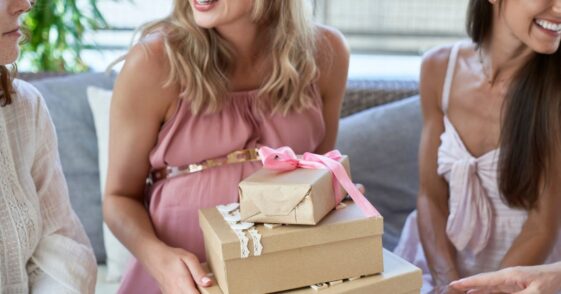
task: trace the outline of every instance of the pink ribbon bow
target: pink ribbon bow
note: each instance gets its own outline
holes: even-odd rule
[[[268,147],[261,147],[258,151],[265,168],[280,171],[290,171],[298,168],[317,169],[328,168],[337,180],[351,197],[366,217],[371,217],[380,216],[380,214],[374,207],[356,187],[352,182],[341,163],[339,161],[342,157],[341,153],[337,150],[330,151],[324,155],[320,155],[308,152],[303,155],[302,159],[298,159],[293,150],[289,147],[282,147],[277,149],[273,149]],[[343,195],[336,195],[336,204],[342,202]]]

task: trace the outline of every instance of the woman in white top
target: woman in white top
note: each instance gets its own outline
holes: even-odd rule
[[[41,95],[30,85],[22,81],[13,81],[13,73],[5,66],[16,61],[19,51],[18,43],[20,38],[19,17],[32,7],[28,0],[0,0],[0,293],[93,293],[95,289],[96,275],[96,261],[88,239],[83,228],[70,205],[67,187],[62,171],[57,150],[57,144],[53,125]]]
[[[466,276],[513,266],[542,264],[561,260],[561,244],[559,237],[561,222],[561,83],[561,0],[469,0],[468,32],[472,40],[433,50],[425,56],[422,67],[420,89],[424,122],[420,151],[420,189],[416,212],[409,219],[395,252],[423,268],[425,281],[423,292],[460,293],[448,286],[450,282]]]

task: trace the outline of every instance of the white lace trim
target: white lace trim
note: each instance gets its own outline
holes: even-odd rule
[[[34,209],[33,204],[27,199],[25,194],[21,187],[13,160],[14,160],[6,127],[5,116],[1,116],[0,126],[0,223],[1,221],[0,231],[0,268],[11,269],[8,271],[0,271],[0,288],[8,292],[19,293],[28,291],[28,278],[25,268],[21,265],[26,263],[35,245],[38,241],[39,225],[36,214],[38,210]]]
[[[0,253],[0,293],[29,293],[29,281],[26,266],[39,240],[41,232],[41,225],[39,203],[35,201],[29,191],[24,189],[25,179],[20,178],[19,170],[30,170],[31,168],[22,157],[35,148],[35,134],[30,131],[30,126],[35,117],[33,111],[28,111],[33,107],[19,107],[24,103],[29,103],[18,94],[14,102],[10,105],[0,109]],[[27,140],[22,142],[17,140]]]
[[[252,228],[247,232],[249,232],[251,239],[252,237],[252,242],[254,246],[253,248],[254,254],[254,256],[259,256],[261,255],[263,250],[263,246],[261,242],[261,239],[262,237],[256,228]]]
[[[237,203],[232,203],[227,205],[221,205],[217,206],[217,210],[220,212],[226,222],[227,222],[238,238],[240,243],[240,257],[243,259],[249,257],[251,253],[249,247],[249,239],[251,238],[253,246],[253,256],[260,256],[263,251],[263,246],[261,242],[261,236],[254,223],[242,222],[240,217],[239,204]]]
[[[238,238],[240,242],[240,257],[243,259],[249,257],[250,253],[249,246],[248,248],[249,239],[245,234],[243,231],[239,231],[235,230],[234,231]]]
[[[310,286],[313,290],[317,291],[326,290],[330,288],[332,288],[342,284],[351,282],[362,278],[364,276],[359,276],[357,277],[353,277],[348,279],[344,279],[326,282],[318,283]]]

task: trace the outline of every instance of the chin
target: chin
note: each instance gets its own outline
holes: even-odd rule
[[[540,54],[542,54],[549,55],[554,54],[559,50],[560,44],[558,43],[556,44],[555,44],[536,46],[534,47],[534,51]]]
[[[216,27],[217,25],[216,21],[214,19],[210,19],[207,17],[196,17],[195,15],[195,21],[196,25],[202,28],[207,29],[211,29]]]
[[[1,52],[0,50],[0,65],[6,65],[14,63],[17,59],[19,55],[19,48],[14,49],[16,50],[2,50],[5,52]]]

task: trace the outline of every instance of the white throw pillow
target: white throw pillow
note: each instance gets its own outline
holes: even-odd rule
[[[100,184],[102,199],[104,191],[107,174],[108,162],[109,126],[109,116],[112,91],[107,90],[94,87],[88,87],[87,91],[88,101],[93,114],[97,137],[98,149]],[[107,259],[106,258],[107,269],[106,282],[116,282],[120,281],[128,264],[131,259],[132,255],[111,232],[104,222],[103,227],[104,242]]]

